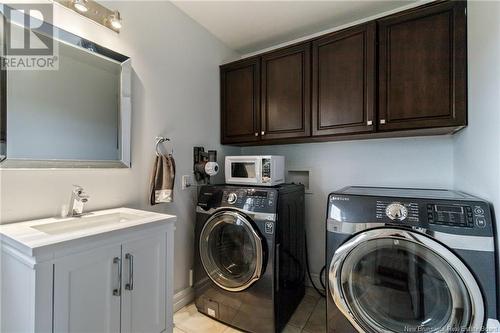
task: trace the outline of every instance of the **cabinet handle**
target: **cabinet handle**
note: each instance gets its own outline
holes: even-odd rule
[[[258,132],[256,132],[253,134],[257,137],[259,135]]]
[[[129,261],[129,273],[128,282],[129,283],[125,284],[125,289],[128,290],[133,290],[134,288],[134,258],[132,254],[128,253],[125,255],[125,259]]]
[[[386,122],[386,120],[384,119],[380,119],[380,124],[385,124]]]
[[[122,266],[122,262],[120,257],[115,257],[113,260],[113,264],[116,265],[117,265],[117,282],[118,288],[114,289],[113,290],[113,295],[116,296],[121,296],[121,285],[122,281],[121,276]]]
[[[371,126],[373,124],[372,120],[368,120],[367,123],[368,126]]]
[[[265,135],[265,131],[263,131],[262,130],[261,135]]]

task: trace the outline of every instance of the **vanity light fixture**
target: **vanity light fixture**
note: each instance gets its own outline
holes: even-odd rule
[[[110,9],[102,5],[95,0],[54,0],[54,1],[75,12],[89,19],[114,31],[118,33],[122,27],[122,19],[119,11]]]
[[[120,30],[122,27],[122,22],[120,13],[118,11],[114,11],[109,17],[109,21],[112,27],[116,29],[116,30]]]
[[[82,13],[86,13],[88,10],[87,4],[87,0],[73,0],[73,5],[76,10]]]

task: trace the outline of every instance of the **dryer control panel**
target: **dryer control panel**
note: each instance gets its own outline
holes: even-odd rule
[[[483,228],[486,227],[486,213],[484,208],[480,205],[451,203],[435,203],[407,202],[378,200],[376,203],[376,218],[379,220],[387,218],[396,222],[401,221],[405,221],[409,223],[414,222],[414,223],[425,222],[430,224],[474,228],[475,227]],[[426,208],[426,215],[422,212]]]
[[[457,205],[435,204],[427,204],[428,222],[430,223],[457,226],[470,227],[474,227],[474,220],[475,220],[472,206],[468,205]],[[484,219],[484,210],[479,206],[475,208],[481,215]],[[479,216],[475,217],[480,221]]]
[[[408,190],[397,193],[383,189],[377,189],[367,188],[362,191],[355,187],[356,193],[335,192],[331,194],[329,198],[328,219],[335,222],[363,224],[388,224],[406,227],[421,228],[454,234],[463,234],[479,236],[488,236],[492,234],[493,222],[489,203],[464,194],[452,192],[438,192],[435,197],[425,197],[428,193],[423,193],[422,197],[412,197],[413,194],[420,194],[413,188],[407,196],[397,196],[393,194],[405,194]],[[387,194],[392,194],[385,196],[378,194]],[[451,197],[461,195],[464,197]]]

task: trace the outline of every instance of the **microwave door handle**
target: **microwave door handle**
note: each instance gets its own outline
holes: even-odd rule
[[[258,169],[258,173],[257,171],[256,174],[257,181],[260,185],[262,182],[262,158],[258,158],[260,159],[256,160],[256,169]]]

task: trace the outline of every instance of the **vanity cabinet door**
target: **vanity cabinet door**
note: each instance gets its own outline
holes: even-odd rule
[[[166,234],[161,234],[156,237],[152,237],[131,241],[123,244],[122,249],[123,266],[122,279],[123,283],[122,304],[122,333],[131,333],[135,332],[148,333],[159,333],[165,331],[167,326],[166,317],[167,310],[166,305],[167,294],[166,289]]]
[[[115,245],[65,257],[55,263],[54,268],[54,332],[60,333],[87,332],[120,333],[120,284],[119,275],[121,251],[121,245]]]

